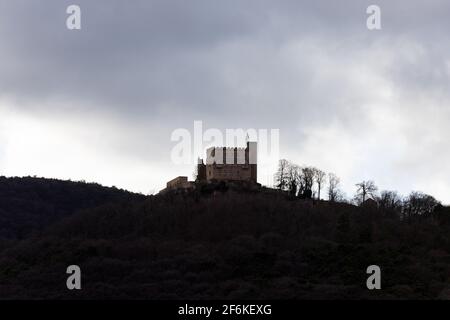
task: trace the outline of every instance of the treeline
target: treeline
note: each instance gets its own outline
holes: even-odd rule
[[[302,167],[285,159],[279,161],[278,169],[274,177],[275,185],[277,189],[287,191],[293,196],[297,196],[301,198],[308,199],[314,198],[321,199],[321,193],[327,182],[328,188],[328,199],[331,201],[338,201],[343,199],[343,194],[340,188],[340,180],[334,173],[326,173],[318,168],[307,166]]]
[[[358,205],[375,205],[384,210],[400,216],[405,219],[411,219],[412,217],[431,214],[438,208],[442,206],[441,203],[432,196],[418,191],[413,191],[407,196],[401,196],[397,191],[385,190],[380,191],[374,182],[370,180],[360,182],[355,185],[356,189],[353,198],[347,199],[340,186],[341,179],[334,173],[327,173],[315,167],[309,166],[300,166],[285,159],[279,161],[277,172],[274,176],[275,187],[280,190],[288,192],[293,197],[297,197],[303,199],[311,199],[322,200],[322,194],[325,190],[327,198],[330,202],[346,202]]]

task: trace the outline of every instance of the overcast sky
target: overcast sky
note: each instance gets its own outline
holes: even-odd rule
[[[172,164],[170,155],[175,143],[169,139],[176,128],[193,129],[193,120],[202,120],[204,128],[233,128],[280,129],[280,156],[302,165],[312,165],[340,175],[347,196],[353,195],[355,183],[367,179],[373,179],[380,189],[396,190],[405,195],[414,190],[426,192],[450,204],[450,38],[450,2],[445,0],[372,1],[172,0],[150,1],[74,1],[48,0],[42,1],[0,0],[0,175],[15,176],[32,175],[98,182],[144,193],[156,192],[176,175],[192,175],[193,166]],[[371,3],[381,7],[382,30],[371,31],[366,28],[366,9]],[[68,30],[66,8],[73,3],[82,7],[81,30]],[[273,171],[259,170],[259,182],[270,185]]]

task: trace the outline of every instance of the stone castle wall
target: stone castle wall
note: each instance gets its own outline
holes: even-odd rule
[[[212,147],[207,150],[207,156],[206,165],[202,162],[198,164],[198,180],[203,181],[209,181],[213,180],[222,181],[247,181],[257,183],[256,145],[257,144],[253,142],[250,149],[250,143],[247,143],[247,148],[222,148]]]
[[[170,189],[189,188],[190,186],[190,182],[189,182],[187,177],[185,176],[180,176],[168,182],[167,183],[166,188],[169,189]]]
[[[248,165],[231,164],[217,165],[206,165],[206,172],[207,180],[216,180],[220,181],[223,180],[246,181],[251,181],[252,179],[250,166]]]

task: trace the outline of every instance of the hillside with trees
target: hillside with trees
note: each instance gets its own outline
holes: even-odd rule
[[[16,177],[12,178],[0,177],[0,239],[16,239],[25,238],[40,231],[49,225],[82,209],[95,207],[102,204],[119,202],[131,199],[137,200],[145,197],[115,188],[107,188],[94,183],[88,183],[29,177],[20,178]]]
[[[326,201],[309,198],[306,194],[263,188],[249,188],[235,184],[220,184],[199,185],[192,191],[144,197],[127,196],[117,201],[80,209],[48,225],[38,234],[28,233],[23,238],[6,241],[0,247],[0,299],[34,299],[38,298],[73,299],[353,299],[450,299],[450,209],[420,194],[413,194],[405,199],[397,199],[395,194],[384,192],[374,197],[373,202],[362,201],[360,205],[337,201]],[[65,286],[67,265],[78,264],[82,271],[82,290],[68,291]],[[382,290],[367,290],[366,285],[366,267],[373,264],[380,265],[382,272]],[[58,195],[65,201],[75,201],[70,190],[66,190]],[[328,193],[325,183],[321,192]],[[76,189],[83,186],[68,184]]]

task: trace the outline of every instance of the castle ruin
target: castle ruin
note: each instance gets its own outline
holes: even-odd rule
[[[196,182],[244,182],[257,184],[257,142],[247,142],[246,148],[212,147],[207,149],[206,164],[200,158],[197,165],[197,177]],[[186,190],[195,188],[194,182],[188,180],[187,176],[180,176],[167,182],[166,188],[160,191],[162,193],[172,190]]]
[[[256,142],[247,142],[246,148],[211,147],[207,149],[206,165],[200,158],[197,167],[197,181],[243,181],[257,183],[257,146]]]

